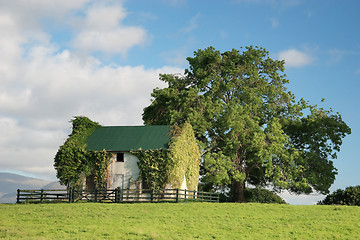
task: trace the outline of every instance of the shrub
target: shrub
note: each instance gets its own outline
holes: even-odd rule
[[[245,188],[244,193],[245,200],[246,202],[265,203],[273,203],[286,204],[285,200],[284,200],[279,196],[275,193],[269,190],[260,188]],[[232,199],[231,191],[228,191],[224,190],[220,192],[220,202],[231,202],[233,198]]]
[[[275,193],[269,190],[260,188],[246,188],[244,192],[245,200],[248,202],[267,203],[274,203],[285,204],[286,202],[279,196]]]
[[[360,206],[360,185],[356,185],[358,186],[350,186],[348,187],[344,190],[339,189],[328,195],[326,197],[324,200],[318,202],[318,205],[330,205],[334,204],[341,205]]]

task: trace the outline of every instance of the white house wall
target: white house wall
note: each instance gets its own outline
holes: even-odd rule
[[[184,179],[180,188],[181,189],[187,189],[187,185],[185,176],[184,175]]]
[[[137,157],[127,152],[124,152],[124,162],[120,162],[116,161],[116,153],[112,155],[111,162],[109,168],[109,172],[108,189],[114,189],[118,187],[123,188],[121,189],[132,188],[130,189],[136,188],[135,181],[138,181],[140,171],[137,163],[139,160]],[[185,175],[182,183],[180,189],[187,189],[187,185]],[[171,189],[173,187],[168,183],[165,188]]]
[[[124,155],[124,162],[117,162],[116,159],[116,154],[113,154],[113,156],[111,159],[111,163],[109,167],[109,175],[108,188],[109,188],[113,189],[118,187],[123,188],[133,188],[135,187],[134,182],[138,179],[140,170],[139,169],[137,164],[138,160],[139,159],[135,156],[129,153],[125,152]]]

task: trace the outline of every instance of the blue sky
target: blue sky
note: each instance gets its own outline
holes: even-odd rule
[[[155,87],[165,87],[158,79],[158,73],[183,73],[187,65],[186,57],[192,56],[195,50],[213,46],[221,52],[251,45],[263,47],[269,51],[272,58],[286,60],[286,74],[290,82],[287,87],[299,98],[304,98],[314,104],[340,112],[346,122],[352,129],[352,134],[344,139],[342,149],[334,163],[340,172],[331,190],[360,184],[359,170],[360,163],[357,151],[360,140],[359,110],[360,68],[360,34],[358,30],[360,2],[356,0],[335,1],[331,0],[308,1],[304,0],[196,0],[137,0],[129,1],[87,0],[55,1],[31,0],[27,1],[17,0],[12,1],[0,0],[0,133],[0,171],[14,172],[41,178],[54,179],[53,159],[59,146],[63,143],[70,131],[69,121],[73,116],[84,115],[104,125],[140,125],[142,109],[150,103],[150,94]],[[309,203],[322,196],[298,197],[285,195],[293,203]],[[319,102],[322,98],[326,99],[325,103]]]

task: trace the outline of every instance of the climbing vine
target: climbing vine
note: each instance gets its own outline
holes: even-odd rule
[[[197,189],[199,173],[200,157],[200,153],[194,135],[193,130],[190,124],[186,123],[181,127],[173,126],[171,131],[172,137],[167,150],[139,150],[130,152],[134,155],[137,156],[139,160],[138,164],[140,171],[140,178],[145,180],[151,190],[158,191],[164,188],[167,183],[171,184],[173,188],[180,188],[185,177],[188,189],[193,190]]]
[[[110,154],[105,151],[86,151],[86,139],[98,128],[102,125],[92,121],[88,118],[83,116],[78,116],[71,120],[72,126],[72,132],[64,144],[59,149],[55,156],[54,163],[55,170],[57,171],[57,178],[61,181],[59,182],[69,187],[80,187],[82,184],[86,176],[94,175],[95,185],[98,188],[106,187],[106,171],[110,161]]]
[[[200,153],[198,145],[195,139],[194,133],[192,127],[189,123],[185,123],[182,127],[174,126],[172,130],[172,138],[169,147],[170,156],[173,162],[173,167],[169,174],[169,181],[173,187],[180,188],[184,178],[185,177],[188,189],[192,190],[196,190],[198,185],[199,172],[200,164]]]
[[[105,188],[107,187],[108,177],[108,167],[110,163],[111,154],[106,151],[107,150],[104,150],[100,151],[88,151],[87,153],[90,160],[90,165],[92,170],[92,174],[94,177],[94,181],[96,188],[101,189],[101,188]]]
[[[168,177],[172,162],[169,156],[169,150],[164,150],[158,149],[160,150],[145,150],[131,151],[131,154],[135,155],[139,160],[138,165],[140,170],[140,174],[139,178],[144,179],[149,188],[150,189],[157,193],[162,189],[163,189],[168,182]]]

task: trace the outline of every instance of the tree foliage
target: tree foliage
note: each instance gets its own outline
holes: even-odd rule
[[[82,182],[86,176],[94,175],[94,178],[96,187],[101,188],[105,187],[106,180],[106,169],[109,163],[110,155],[105,150],[101,151],[86,151],[86,139],[98,128],[102,126],[97,123],[92,121],[88,118],[83,116],[78,116],[71,120],[72,126],[72,132],[64,144],[59,149],[55,156],[54,162],[54,166],[57,173],[57,177],[60,181],[60,182],[68,187],[73,186],[81,186]]]
[[[332,204],[341,205],[360,206],[360,185],[356,185],[358,186],[350,186],[345,189],[346,190],[339,189],[330,194],[327,195],[324,200],[318,202],[318,204],[323,205],[334,205]]]
[[[284,61],[272,60],[265,49],[252,46],[240,51],[235,49],[222,53],[211,47],[194,52],[194,57],[187,58],[190,68],[185,70],[185,75],[161,74],[160,79],[168,84],[167,88],[154,90],[152,104],[144,109],[143,118],[145,124],[181,124],[188,121],[193,127],[196,137],[202,145],[202,164],[203,180],[210,186],[227,186],[231,188],[235,201],[240,202],[245,201],[244,194],[245,182],[258,186],[271,185],[276,189],[286,189],[298,193],[309,193],[315,190],[326,194],[337,173],[332,162],[340,148],[343,137],[352,131],[341,118],[340,114],[311,105],[302,99],[296,102],[295,96],[284,86],[289,82],[284,73]]]

